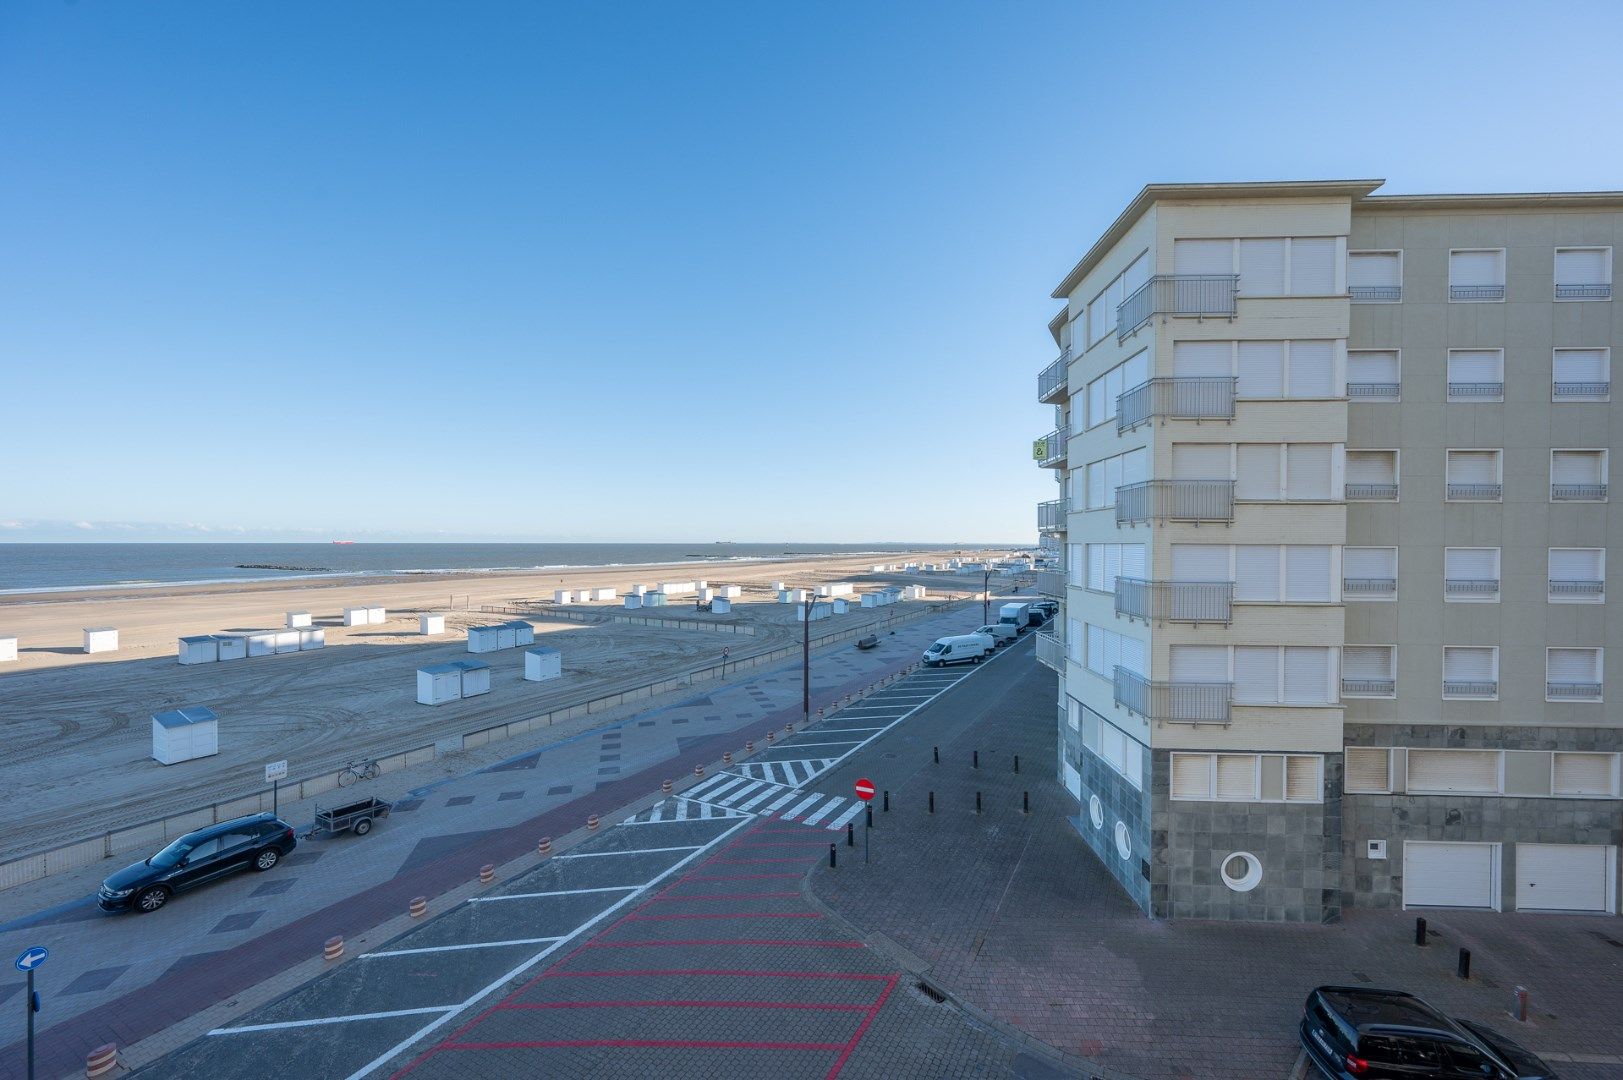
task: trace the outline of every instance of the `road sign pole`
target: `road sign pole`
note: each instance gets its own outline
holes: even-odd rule
[[[279,805],[278,801],[279,791],[279,780],[273,780],[273,816],[279,817]]]
[[[870,860],[869,856],[870,848],[870,844],[869,835],[871,831],[871,814],[868,827],[865,827],[864,834],[864,861],[867,865]]]
[[[27,1080],[35,1080],[35,1052],[34,1047],[35,1007],[34,972],[31,966],[27,972],[27,981],[25,1002],[27,1037]]]

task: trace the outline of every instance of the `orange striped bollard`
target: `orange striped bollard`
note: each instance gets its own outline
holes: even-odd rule
[[[745,753],[749,754],[753,754],[754,750],[754,745],[753,741],[746,741]]]
[[[774,742],[776,737],[775,732],[769,732],[767,736],[767,741],[770,745]]]
[[[599,819],[597,814],[591,814],[588,819],[587,823],[587,827],[589,831],[595,832],[599,825]]]
[[[426,897],[419,896],[411,899],[409,903],[409,914],[412,919],[423,917],[426,913],[427,902]]]
[[[552,845],[551,837],[542,837],[538,844],[538,854],[542,857],[549,857],[551,853]]]
[[[478,878],[481,884],[489,884],[494,881],[495,872],[495,868],[493,864],[486,864],[480,867]]]
[[[667,779],[662,781],[661,790],[664,795],[670,795],[673,789],[673,784],[671,780]]]
[[[702,778],[704,775],[704,766],[701,764],[694,766],[694,774],[696,778]]]
[[[732,753],[729,751],[723,753],[723,759],[724,765],[731,765],[733,762]]]
[[[117,1046],[112,1042],[97,1047],[87,1054],[85,1076],[91,1080],[108,1075],[117,1068]]]
[[[324,942],[324,958],[328,961],[338,960],[344,953],[344,945],[342,936],[332,936]]]
[[[792,722],[786,723],[785,728],[785,733],[793,733],[794,727]]]

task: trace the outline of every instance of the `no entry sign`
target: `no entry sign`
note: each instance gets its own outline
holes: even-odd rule
[[[859,778],[855,784],[855,793],[858,798],[864,801],[871,801],[875,794],[875,787],[871,780],[864,778]]]

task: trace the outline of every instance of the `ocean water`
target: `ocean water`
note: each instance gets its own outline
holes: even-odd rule
[[[257,543],[211,544],[202,543],[62,544],[0,544],[0,592],[8,592],[365,574],[378,575],[451,570],[527,570],[581,566],[609,566],[675,562],[693,562],[872,552],[877,555],[902,550],[958,550],[951,546],[864,544],[521,544]]]

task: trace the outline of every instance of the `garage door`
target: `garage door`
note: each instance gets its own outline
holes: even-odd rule
[[[1067,762],[1063,762],[1063,775],[1065,787],[1076,800],[1080,801],[1082,797],[1081,792],[1080,773]]]
[[[1599,845],[1564,845],[1518,844],[1515,849],[1516,865],[1516,905],[1518,909],[1583,912],[1607,912],[1613,909],[1611,881],[1615,873],[1615,848]]]
[[[1404,844],[1403,902],[1405,907],[1440,907],[1497,909],[1497,846],[1493,844],[1409,841]]]

